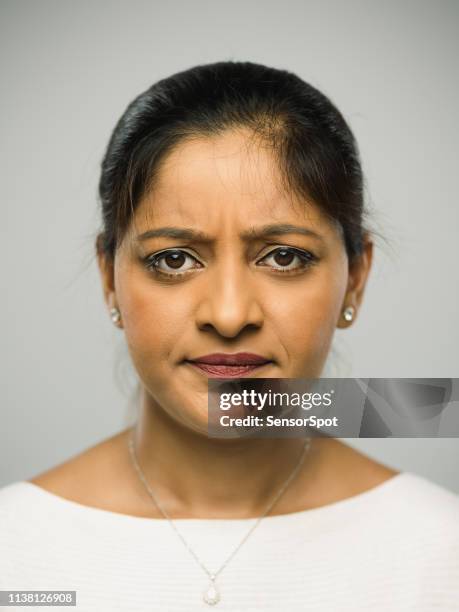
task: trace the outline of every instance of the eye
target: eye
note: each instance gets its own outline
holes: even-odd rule
[[[150,255],[145,259],[145,265],[147,269],[155,273],[172,277],[184,274],[191,270],[201,267],[200,262],[188,253],[182,250],[176,249],[170,249]]]
[[[260,262],[269,262],[267,263],[259,263],[259,265],[272,267],[277,272],[283,273],[296,272],[307,269],[317,262],[318,258],[313,253],[290,247],[280,247],[273,250],[260,260]]]

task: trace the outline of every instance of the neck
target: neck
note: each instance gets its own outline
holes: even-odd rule
[[[222,518],[247,518],[261,516],[300,461],[305,442],[305,438],[274,438],[224,439],[210,438],[192,431],[174,420],[150,398],[144,396],[139,420],[134,429],[134,446],[138,463],[159,504],[171,517]],[[283,514],[303,509],[305,497],[308,493],[308,487],[317,481],[319,468],[323,460],[323,439],[313,437],[300,468],[269,514]]]

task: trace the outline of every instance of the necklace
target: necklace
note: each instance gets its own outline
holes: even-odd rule
[[[216,605],[222,598],[215,582],[216,578],[242,546],[261,521],[269,512],[284,492],[298,471],[310,446],[311,438],[307,437],[298,462],[263,514],[255,522],[241,541],[217,571],[213,573],[209,571],[186,541],[171,518],[158,502],[143,473],[137,461],[134,445],[134,428],[129,437],[128,444],[131,458],[135,469],[139,477],[156,506],[177,534],[187,549],[205,572],[210,580],[210,584],[203,594],[203,599],[206,604],[211,605]]]

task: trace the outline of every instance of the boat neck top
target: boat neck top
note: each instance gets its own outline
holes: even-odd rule
[[[278,610],[288,611],[389,610],[459,610],[459,495],[414,473],[404,471],[361,493],[317,508],[265,517],[232,558],[231,555],[257,519],[174,518],[174,524],[209,572],[217,572],[216,585],[222,598],[212,609],[224,611]],[[209,577],[166,519],[131,516],[84,505],[49,492],[29,481],[18,481],[0,488],[0,590],[76,590],[77,610],[104,612],[116,610],[137,611],[194,612],[211,609],[202,599],[209,586]],[[229,557],[226,567],[218,571]]]

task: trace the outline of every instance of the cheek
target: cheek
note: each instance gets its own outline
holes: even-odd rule
[[[280,340],[291,357],[301,360],[327,351],[330,345],[336,325],[345,289],[344,278],[333,269],[325,267],[321,270],[317,269],[315,273],[302,282],[288,288],[282,298],[273,302],[271,310],[272,319]],[[283,293],[279,291],[278,296]]]
[[[152,371],[152,364],[154,371],[159,371],[162,365],[174,349],[179,339],[183,337],[188,319],[186,305],[183,300],[174,295],[174,291],[169,288],[154,286],[144,281],[140,282],[131,277],[129,281],[121,285],[124,290],[120,292],[119,299],[123,314],[123,324],[126,341],[135,364],[140,369]]]

